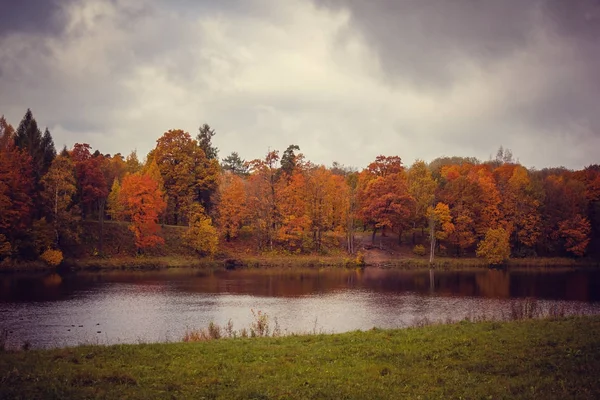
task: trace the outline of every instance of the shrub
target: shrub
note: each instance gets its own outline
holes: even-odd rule
[[[356,255],[355,262],[357,266],[364,266],[365,264],[365,257],[363,252],[359,251],[358,251]]]
[[[413,253],[418,256],[424,256],[426,251],[424,246],[419,244],[420,245],[415,245],[413,249]]]
[[[483,257],[492,265],[497,265],[502,264],[508,260],[510,256],[509,234],[502,228],[487,230],[484,240],[478,244],[476,253],[478,257]]]
[[[63,260],[63,255],[61,251],[59,250],[52,249],[48,249],[42,253],[40,257],[44,262],[50,266],[55,267],[59,265],[60,265]]]
[[[187,244],[197,252],[202,255],[214,256],[217,250],[218,242],[218,234],[216,229],[212,224],[212,220],[204,212],[203,208],[199,205],[195,205],[190,214],[189,229],[182,235]]]

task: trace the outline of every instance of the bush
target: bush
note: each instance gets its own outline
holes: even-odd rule
[[[60,265],[63,260],[63,255],[61,251],[59,250],[52,249],[48,249],[42,253],[40,257],[44,262],[50,266],[55,267],[59,265]]]
[[[363,252],[359,251],[358,251],[356,255],[355,262],[356,265],[359,266],[364,266],[365,264],[365,256]]]
[[[413,253],[418,256],[424,256],[426,252],[424,246],[419,244],[420,245],[415,245],[413,249]]]
[[[505,263],[510,257],[510,253],[509,234],[502,227],[497,229],[488,229],[485,236],[484,240],[478,244],[476,253],[478,257],[484,258],[492,265],[499,265]]]

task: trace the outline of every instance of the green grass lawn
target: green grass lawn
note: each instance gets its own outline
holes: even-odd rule
[[[569,319],[504,322],[463,323],[396,330],[378,330],[331,335],[292,336],[275,338],[229,339],[190,343],[90,346],[44,351],[26,351],[0,354],[0,398],[112,398],[116,399],[137,398],[309,399],[375,399],[379,398],[494,399],[534,398],[543,399],[600,399],[600,317],[574,317]]]

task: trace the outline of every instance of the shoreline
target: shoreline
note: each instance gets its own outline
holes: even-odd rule
[[[67,259],[58,267],[49,266],[40,261],[14,263],[6,266],[0,266],[0,273],[7,272],[35,272],[64,270],[79,271],[134,270],[149,271],[173,268],[186,268],[216,270],[227,270],[261,268],[362,268],[366,267],[399,270],[456,270],[472,268],[484,269],[493,268],[497,269],[514,268],[552,269],[559,268],[589,269],[600,268],[600,260],[545,257],[511,259],[505,266],[491,266],[481,259],[472,257],[459,258],[441,257],[435,260],[433,264],[429,264],[428,259],[417,257],[391,258],[374,262],[366,260],[364,264],[358,264],[355,259],[349,256],[327,256],[311,255],[289,256],[275,256],[265,255],[214,259],[183,256],[152,256],[130,257],[92,257],[80,259]]]
[[[597,398],[600,388],[597,374],[600,369],[600,338],[588,333],[600,330],[600,315],[508,321],[463,322],[401,329],[375,329],[335,334],[317,334],[248,338],[230,338],[187,343],[183,342],[144,344],[88,345],[55,349],[0,352],[0,398],[161,398],[167,397],[190,398],[446,398],[531,398],[534,392],[536,398]]]

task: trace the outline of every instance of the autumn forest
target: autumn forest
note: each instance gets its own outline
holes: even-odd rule
[[[295,144],[282,151],[269,151],[264,158],[246,161],[235,152],[221,160],[212,142],[215,131],[204,123],[195,137],[181,130],[169,130],[156,140],[156,145],[142,161],[134,151],[126,156],[105,154],[85,143],[78,143],[57,153],[51,134],[47,128],[43,134],[29,109],[16,129],[2,117],[0,121],[0,263],[39,259],[57,266],[81,238],[84,221],[97,221],[100,230],[107,221],[117,221],[127,225],[139,255],[164,244],[162,232],[165,226],[182,226],[181,240],[200,256],[213,256],[219,252],[220,244],[248,240],[257,252],[282,251],[290,254],[323,253],[334,250],[356,254],[355,234],[368,231],[373,239],[381,235],[394,238],[420,256],[476,256],[485,258],[492,264],[502,263],[510,258],[544,256],[598,257],[600,245],[600,165],[591,165],[577,172],[563,168],[527,169],[514,160],[511,151],[500,148],[495,158],[484,162],[466,157],[441,157],[430,162],[418,161],[407,167],[399,155],[379,156],[361,171],[335,163],[330,167],[312,164]],[[97,252],[103,252],[100,241]]]

